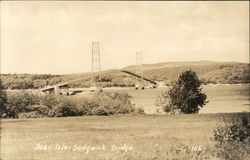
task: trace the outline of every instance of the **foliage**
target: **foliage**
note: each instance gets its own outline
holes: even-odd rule
[[[47,94],[49,95],[45,95],[40,97],[40,104],[41,104],[48,107],[49,108],[51,108],[56,105],[60,103],[61,100],[62,102],[62,97],[55,94]]]
[[[135,108],[133,112],[133,114],[145,114],[144,109],[139,107],[140,108]]]
[[[217,154],[224,159],[229,160],[233,160],[238,159],[247,160],[250,156],[250,127],[248,124],[248,118],[244,116],[245,117],[241,117],[241,122],[239,122],[239,119],[233,119],[231,123],[226,125],[222,127],[216,127],[218,128],[214,131],[214,135],[213,140],[217,142],[216,146],[220,152]]]
[[[31,105],[33,106],[28,106],[27,108],[27,112],[34,112],[37,114],[35,115],[40,115],[42,117],[47,116],[50,109],[46,106],[42,105]]]
[[[173,84],[172,88],[167,92],[163,93],[158,97],[156,101],[156,105],[160,106],[159,105],[163,107],[165,112],[169,112],[172,113],[176,110],[180,110],[183,113],[198,113],[199,109],[204,106],[207,102],[206,99],[207,97],[205,93],[202,93],[201,82],[198,78],[195,72],[189,70],[184,72],[179,76],[179,77],[177,81]]]
[[[3,113],[5,118],[23,118],[56,117],[74,116],[95,115],[104,115],[127,114],[134,113],[138,114],[142,114],[143,110],[135,108],[132,104],[130,100],[131,97],[127,94],[123,93],[96,93],[90,97],[81,97],[75,96],[69,97],[58,95],[41,95],[35,94],[31,92],[25,91],[18,92],[8,92],[7,110]]]
[[[161,109],[162,107],[164,111],[168,113],[173,113],[173,109],[172,109],[170,104],[168,91],[164,92],[162,92],[156,99],[155,104],[158,108],[158,110],[162,110]],[[161,108],[159,108],[160,106]],[[159,112],[161,111],[157,111]]]
[[[232,141],[241,142],[250,141],[250,128],[246,125],[248,124],[248,120],[247,117],[242,117],[242,121],[241,125],[237,120],[233,119],[230,125],[227,125],[223,127],[218,127],[217,130],[214,131],[214,140],[220,142],[220,143]]]
[[[0,80],[0,118],[1,118],[3,113],[6,112],[6,105],[7,97],[5,91],[3,91],[3,87],[1,79]]]
[[[169,85],[177,78],[179,74],[188,69],[191,69],[200,75],[201,80],[202,78],[202,83],[207,84],[211,83],[216,84],[221,83],[226,84],[250,83],[250,69],[249,64],[241,63],[217,62],[211,62],[205,61],[203,62],[193,62],[167,63],[151,64],[144,67],[144,71],[143,73],[145,77],[152,79],[156,81],[162,81]],[[1,74],[4,89],[35,89],[42,88],[48,85],[53,85],[58,83],[70,81],[71,80],[83,78],[82,80],[74,83],[69,84],[69,86],[75,88],[86,87],[90,87],[90,80],[89,73],[82,74],[55,75],[45,74]],[[102,73],[102,81],[103,87],[130,87],[134,86],[134,77],[130,76],[130,75],[113,70],[109,70]],[[123,68],[125,70],[135,72],[135,66]]]
[[[26,112],[28,113],[23,112],[18,114],[18,118],[41,118],[45,116],[43,115],[42,115],[35,111],[30,111],[32,112]]]
[[[17,118],[19,113],[28,112],[30,111],[29,107],[33,105],[35,105],[39,103],[39,96],[30,92],[7,92],[7,98],[6,109],[3,115],[3,117],[8,118]]]
[[[44,87],[47,85],[51,85],[62,82],[61,81],[61,76],[57,75],[43,74],[2,74],[1,76],[3,81],[3,85],[4,89],[35,89]]]
[[[130,113],[134,111],[134,109],[130,100],[131,97],[126,93],[121,93],[113,92],[115,93],[110,92],[112,93],[99,93],[98,99],[97,101],[101,103],[99,104],[101,108],[102,112],[106,110],[107,111],[109,111],[105,114],[109,115],[116,114],[123,114]]]
[[[64,98],[66,99],[62,99],[59,103],[60,104],[55,105],[53,108],[54,112],[53,116],[57,117],[74,116],[80,116],[82,115],[81,112],[80,113],[76,107],[76,101],[68,99],[69,98]]]

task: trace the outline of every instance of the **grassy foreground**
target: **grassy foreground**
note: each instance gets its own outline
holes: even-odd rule
[[[225,114],[207,114],[185,115],[146,115],[100,116],[71,117],[59,118],[23,119],[1,119],[1,160],[17,160],[15,159],[35,160],[54,159],[52,160],[93,159],[133,159],[133,157],[137,159],[155,158],[162,159],[172,158],[181,159],[185,159],[185,149],[193,153],[212,148],[214,147],[214,142],[210,140],[216,127],[223,124],[223,120],[227,117],[240,116],[236,113]],[[91,146],[93,150],[86,150]],[[187,146],[188,148],[181,148],[181,146]],[[173,152],[173,147],[177,149]],[[177,151],[179,147],[180,151]]]

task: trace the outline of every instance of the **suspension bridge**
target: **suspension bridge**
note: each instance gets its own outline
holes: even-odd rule
[[[70,95],[80,93],[78,92],[89,91],[93,92],[96,91],[102,91],[102,84],[101,86],[102,80],[101,60],[100,55],[100,46],[99,42],[92,42],[92,52],[91,75],[76,79],[65,82],[51,86],[47,86],[47,87],[41,89],[42,92],[49,94],[55,93],[56,94],[65,94]],[[141,52],[137,52],[136,55],[136,73],[127,70],[123,70],[115,69],[114,71],[125,73],[135,78],[135,89],[140,89],[138,88],[144,89],[144,82],[151,84],[151,88],[156,88],[158,84],[157,82],[143,76],[142,60],[142,56]],[[75,83],[85,79],[91,79],[91,86],[90,88],[78,89],[73,89],[69,90],[69,86],[71,83]],[[97,78],[99,80],[96,80],[96,76]]]

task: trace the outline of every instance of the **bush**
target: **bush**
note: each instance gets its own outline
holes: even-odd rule
[[[3,87],[1,79],[0,80],[0,119],[5,111],[6,113],[6,105],[7,97],[5,91],[3,91],[4,87]]]
[[[131,113],[135,110],[130,101],[130,97],[128,94],[110,93],[96,93],[92,98],[74,97],[69,97],[61,99],[61,102],[57,105],[51,108],[54,112],[53,116],[73,116],[92,115],[103,115],[108,116],[106,115],[122,114]]]
[[[116,92],[112,93],[100,93],[95,96],[99,98],[95,99],[99,102],[99,105],[103,111],[107,110],[107,115],[119,114],[123,114],[132,113],[134,110],[134,108],[130,100],[131,96],[130,96],[126,93],[119,93]],[[106,110],[103,110],[104,109]]]
[[[38,116],[39,115],[44,116],[48,116],[49,108],[47,106],[41,105],[33,105],[28,107],[27,108],[27,112],[36,112]]]
[[[107,116],[111,114],[109,110],[103,106],[99,106],[97,107],[92,110],[92,114],[94,115],[103,116]]]
[[[121,93],[96,93],[91,97],[79,97],[73,96],[67,97],[59,95],[43,95],[43,96],[31,93],[32,92],[23,91],[21,92],[11,92],[8,94],[7,109],[4,113],[4,118],[20,118],[51,117],[58,117],[73,116],[96,115],[105,115],[124,114],[133,113],[140,114],[145,112],[141,109],[136,109],[132,104],[130,100],[131,97],[125,93],[119,94]]]
[[[242,117],[241,122],[241,123],[236,119],[232,120],[231,124],[228,124],[222,127],[218,127],[214,132],[214,135],[213,140],[217,142],[216,147],[221,152],[218,152],[218,156],[223,158],[224,159],[229,160],[233,160],[238,159],[247,160],[250,156],[250,126],[248,126],[248,121],[247,117]]]
[[[49,95],[47,95],[41,96],[40,100],[40,104],[41,104],[48,107],[48,108],[52,108],[54,106],[58,104],[62,101],[62,96],[53,94]]]
[[[249,128],[246,126],[241,124],[235,120],[233,120],[232,124],[224,126],[225,127],[218,127],[217,130],[214,131],[214,140],[219,142],[221,143],[233,141],[242,142],[246,141],[250,141],[250,128]]]
[[[18,114],[18,118],[40,118],[44,117],[44,115],[40,115],[38,112],[34,111],[30,112],[24,113],[20,113]]]
[[[162,107],[163,110],[168,113],[173,113],[173,109],[171,105],[170,106],[170,102],[169,99],[170,101],[169,95],[167,90],[166,92],[162,92],[156,99],[155,105],[158,107]]]
[[[145,113],[143,108],[136,108],[133,110],[133,114],[145,114]]]
[[[30,92],[24,91],[20,91],[22,92],[8,92],[7,95],[6,111],[5,112],[3,115],[3,117],[10,118],[17,118],[19,113],[28,112],[30,111],[29,107],[36,104],[39,104],[39,99],[41,98],[37,95]]]
[[[76,107],[76,101],[72,100],[74,99],[64,98],[66,99],[62,99],[62,101],[60,103],[53,107],[53,109],[54,113],[52,115],[56,117],[74,116],[80,116],[82,115]]]
[[[207,97],[205,93],[202,93],[201,82],[198,78],[195,72],[194,72],[190,70],[184,72],[180,75],[178,79],[173,85],[168,92],[162,93],[156,100],[156,105],[158,106],[162,106],[165,112],[174,113],[175,110],[179,110],[183,113],[198,113],[199,109],[205,105],[208,101],[205,101]]]
[[[81,98],[77,100],[79,102],[75,105],[77,105],[76,107],[79,109],[77,110],[83,114],[81,115],[95,115],[95,112],[93,112],[95,109],[99,107],[99,103],[95,100],[92,98]]]

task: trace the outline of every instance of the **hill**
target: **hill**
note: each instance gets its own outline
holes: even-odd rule
[[[250,81],[249,69],[250,65],[246,63],[230,62],[221,62],[203,61],[200,61],[196,62],[169,62],[153,64],[149,64],[143,65],[143,72],[145,76],[154,80],[161,81],[165,81],[163,82],[168,83],[176,79],[180,73],[186,70],[190,69],[196,72],[197,72],[198,76],[202,79],[204,83],[231,83],[235,84],[240,83],[249,83]],[[136,66],[129,66],[124,68],[124,70],[134,71],[136,70]]]
[[[196,72],[201,80],[206,84],[211,83],[216,84],[220,83],[223,84],[227,84],[250,83],[250,76],[249,71],[250,64],[245,63],[231,62],[223,62],[201,61],[195,62],[168,62],[152,64],[143,64],[143,76],[156,81],[161,81],[168,85],[174,81],[178,76],[182,72],[190,69]],[[79,80],[70,84],[70,87],[78,88],[83,87],[89,87],[91,83],[91,73],[82,73],[80,74],[54,75],[46,74],[2,74],[1,77],[5,89],[9,88],[12,89],[35,89],[42,88],[48,85],[52,85],[73,80]],[[130,86],[134,86],[135,82],[135,78],[131,75],[121,72],[118,70],[107,70],[102,72],[102,85],[105,87],[117,86],[121,87]],[[135,73],[136,71],[136,66],[134,65],[132,66],[128,66],[122,69],[128,71]],[[98,78],[96,75],[95,77],[97,80]]]

